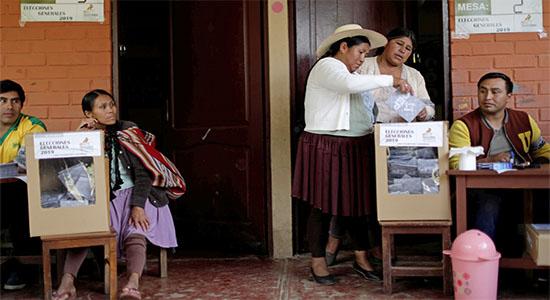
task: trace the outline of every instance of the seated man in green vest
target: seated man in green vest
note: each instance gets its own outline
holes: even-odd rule
[[[19,84],[10,80],[1,80],[0,85],[0,164],[12,163],[24,145],[24,138],[26,134],[34,132],[44,132],[46,128],[42,121],[34,117],[26,115],[21,112],[25,99],[25,93]],[[13,181],[0,183],[0,196],[2,229],[8,227],[13,249],[12,255],[30,254],[28,252],[34,250],[39,253],[39,242],[36,238],[31,239],[29,235],[27,191],[26,183],[18,180]],[[15,290],[25,287],[25,282],[20,270],[20,266],[14,261],[11,265],[11,270],[3,286],[6,290]]]
[[[497,72],[485,74],[477,83],[479,108],[467,114],[454,122],[449,133],[450,147],[482,146],[485,154],[479,157],[477,162],[509,162],[513,159],[517,163],[548,163],[550,156],[550,145],[546,143],[536,122],[531,116],[524,112],[507,108],[507,104],[512,98],[513,83],[507,75]],[[501,208],[501,202],[505,192],[496,190],[477,190],[468,194],[468,198],[476,201],[475,222],[473,227],[484,232],[494,240],[496,235],[496,226]],[[458,168],[458,156],[450,157],[450,167],[454,169]]]

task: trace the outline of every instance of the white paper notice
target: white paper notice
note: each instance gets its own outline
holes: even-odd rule
[[[386,123],[380,124],[380,146],[393,147],[403,147],[407,146],[418,147],[441,147],[443,144],[443,126],[444,122],[418,122],[414,123]]]
[[[494,33],[521,32],[540,32],[544,31],[543,25],[542,0],[455,0],[455,32],[459,34]]]
[[[89,131],[87,132],[74,132],[52,133],[45,133],[33,134],[35,159],[41,159],[69,157],[98,156],[102,154],[100,134],[100,131]]]
[[[26,22],[104,22],[104,0],[87,0],[83,1],[75,0],[21,0],[21,21]]]

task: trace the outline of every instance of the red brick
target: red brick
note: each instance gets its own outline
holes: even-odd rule
[[[472,53],[472,47],[470,43],[452,43],[451,46],[451,51],[452,55],[471,55]]]
[[[45,65],[46,60],[44,54],[7,54],[6,57],[6,65],[9,66],[34,66]]]
[[[69,78],[87,78],[102,77],[111,78],[111,65],[96,65],[94,66],[80,66],[70,67],[69,72]]]
[[[541,67],[550,67],[550,54],[542,54],[538,55],[538,66]],[[549,76],[550,78],[550,75]]]
[[[520,108],[522,109],[517,109],[527,113],[532,117],[538,122],[540,120],[539,117],[539,109],[534,109]]]
[[[90,80],[88,79],[56,79],[58,80],[53,80],[51,81],[51,85],[50,87],[51,91],[87,91],[90,87]]]
[[[550,122],[542,121],[537,123],[541,131],[541,133],[543,136],[550,135]]]
[[[55,119],[61,119],[72,118],[74,119],[83,117],[82,116],[82,111],[80,106],[51,106],[49,112],[49,114],[50,118]]]
[[[495,36],[496,41],[530,41],[539,40],[538,34],[534,32],[529,32],[525,33],[508,33],[496,34],[496,38]]]
[[[68,97],[67,93],[55,92],[57,93],[49,92],[41,92],[37,93],[33,92],[28,94],[29,102],[35,105],[64,105],[68,104]]]
[[[494,41],[495,39],[495,34],[472,34],[471,36],[470,34],[468,41],[471,42],[481,42]]]
[[[100,51],[110,52],[112,47],[112,45],[111,40],[107,39],[87,39],[83,40],[73,41],[73,47],[74,51],[83,52],[102,52]]]
[[[0,46],[0,50],[2,54],[13,53],[26,53],[30,52],[31,46],[30,42],[26,41],[2,41]]]
[[[541,108],[539,114],[540,112],[540,120],[549,121],[550,121],[550,108]]]
[[[510,42],[493,42],[489,43],[472,43],[472,53],[475,55],[483,55],[504,54],[510,54],[514,53],[514,43]]]
[[[101,52],[97,53],[92,53],[88,54],[89,59],[88,63],[91,65],[111,65],[112,63],[112,59],[111,52]]]
[[[548,80],[550,73],[550,68],[531,68],[529,69],[516,69],[514,72],[514,78],[517,80],[523,80],[527,81],[531,80],[536,81],[544,80]]]
[[[515,49],[516,54],[534,54],[549,53],[550,51],[550,43],[547,38],[543,40],[535,41],[522,41],[516,42],[516,51]]]
[[[112,82],[113,81],[109,80],[94,79],[91,84],[91,89],[103,89],[107,91],[111,91],[112,89]]]
[[[48,119],[44,121],[44,122],[47,127],[49,132],[68,131],[73,131],[75,127],[71,127],[71,120],[66,120],[60,119],[56,120],[50,119]]]
[[[70,27],[61,27],[57,28],[51,28],[45,30],[45,36],[47,40],[77,40],[86,38],[86,31],[80,28]]]
[[[86,37],[92,39],[110,39],[111,37],[111,28],[109,27],[104,26],[100,28],[96,28],[88,29],[86,31]]]
[[[471,70],[470,73],[470,81],[473,82],[477,83],[480,78],[487,73],[492,72],[500,72],[506,74],[512,78],[512,80],[514,80],[513,75],[513,70],[511,69],[496,69],[490,68],[492,69],[484,70]]]
[[[68,73],[68,68],[66,67],[54,66],[47,66],[45,67],[31,67],[27,68],[27,74],[28,78],[51,78],[49,79],[58,78],[66,78]]]
[[[74,128],[78,128],[84,117],[84,116],[83,114],[81,119],[74,119],[70,120],[70,126],[71,130],[74,130]]]
[[[16,40],[20,41],[29,40],[44,40],[44,30],[39,28],[25,28],[27,27],[22,28],[18,27],[19,28],[2,28],[2,32],[3,40]]]
[[[48,53],[47,56],[47,65],[86,65],[88,61],[88,58],[86,54],[70,53]]]
[[[2,11],[3,15],[5,13],[12,15],[19,15],[20,13],[20,5],[18,1],[12,1],[4,4],[6,5],[2,6]]]
[[[73,44],[72,46],[72,41],[60,40],[46,40],[42,41],[32,42],[32,51],[35,52],[39,53],[60,52],[72,52]]]
[[[465,83],[469,82],[469,72],[465,70],[453,70],[451,76],[451,82],[458,83]]]
[[[17,67],[3,67],[0,71],[0,78],[7,78],[15,80],[25,78],[26,76],[26,70],[25,68]]]
[[[537,94],[538,92],[538,83],[534,82],[514,82],[514,88],[513,93],[517,95]]]
[[[48,107],[46,106],[39,106],[27,105],[27,103],[26,102],[22,110],[24,112],[23,113],[43,119],[48,117]]]
[[[523,96],[516,96],[516,102],[515,100],[516,107],[521,108],[531,108],[546,107],[550,107],[550,95],[527,95]]]
[[[456,120],[468,113],[469,112],[463,111],[465,112],[461,111],[453,111],[453,120]]]
[[[81,105],[83,96],[84,96],[87,91],[88,93],[88,90],[84,91],[72,92],[69,92],[69,100],[71,105]],[[89,90],[94,89],[95,89],[95,86],[92,85],[92,88]]]
[[[456,56],[452,58],[452,69],[489,69],[493,67],[493,60],[492,56],[471,56],[473,57],[465,56]]]
[[[19,27],[19,23],[20,17],[19,15],[10,15],[2,14],[0,18],[0,26],[5,27]]]
[[[510,68],[517,67],[536,67],[538,62],[536,55],[503,55],[501,56],[495,56],[495,67],[499,68],[503,68],[510,67]]]
[[[550,94],[550,81],[545,81],[540,83],[539,84],[539,88],[538,93],[541,94]]]
[[[25,92],[43,92],[48,90],[49,86],[49,81],[47,80],[19,80],[18,83],[21,84]]]
[[[452,95],[457,97],[462,96],[473,96],[477,95],[477,88],[475,84],[469,83],[471,84],[453,84],[452,87]]]
[[[470,111],[471,109],[471,104],[472,102],[471,97],[453,97],[453,101],[452,106],[453,104],[453,110],[462,111]]]

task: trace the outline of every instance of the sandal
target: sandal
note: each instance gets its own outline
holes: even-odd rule
[[[54,291],[52,294],[52,300],[72,300],[76,299],[76,288],[73,287],[73,288],[67,291],[62,292]]]
[[[141,300],[141,294],[137,288],[134,288],[127,287],[123,288],[119,298],[121,300]]]

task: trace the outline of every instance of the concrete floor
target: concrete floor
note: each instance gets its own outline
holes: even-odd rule
[[[309,271],[309,256],[303,255],[288,259],[274,260],[252,256],[237,258],[187,258],[169,257],[168,278],[161,279],[157,275],[156,263],[152,260],[148,260],[147,269],[142,279],[141,290],[144,299],[452,299],[452,297],[443,295],[441,279],[437,278],[404,278],[396,282],[393,295],[385,295],[382,290],[382,284],[366,281],[354,273],[351,268],[353,254],[344,252],[339,257],[340,263],[330,269],[337,276],[338,284],[331,286],[321,286],[310,280]],[[499,289],[499,299],[549,299],[548,271],[532,273],[521,270],[501,270]],[[102,278],[88,266],[95,265],[89,259],[84,266],[77,284],[78,299],[104,299]],[[42,299],[42,285],[37,282],[18,292],[0,291],[0,299]],[[123,275],[119,275],[119,289],[125,282]],[[118,270],[123,271],[124,265]]]

